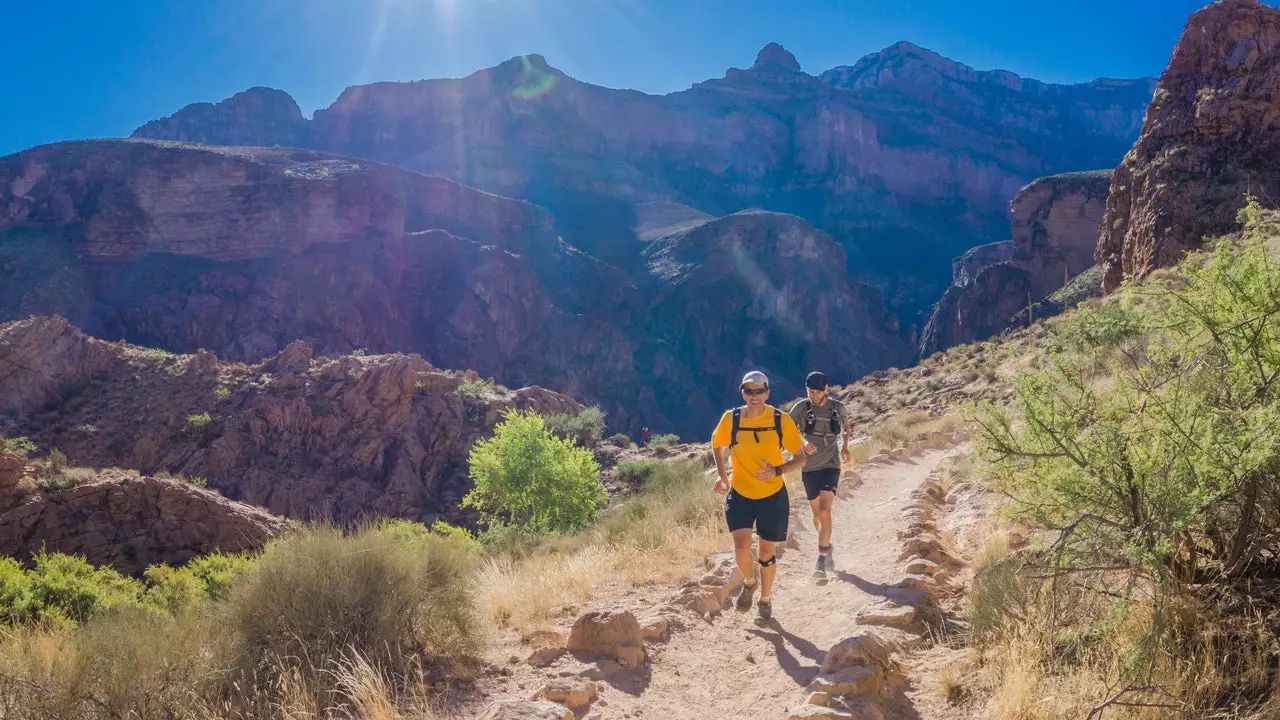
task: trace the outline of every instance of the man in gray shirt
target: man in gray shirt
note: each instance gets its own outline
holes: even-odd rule
[[[811,372],[806,379],[807,397],[791,407],[790,414],[804,436],[804,452],[809,456],[802,472],[802,478],[813,515],[814,526],[818,534],[818,556],[814,577],[825,580],[826,571],[834,569],[831,557],[832,516],[831,511],[841,472],[841,460],[851,462],[843,403],[827,395],[827,378],[820,372]],[[837,435],[842,439],[837,447]]]

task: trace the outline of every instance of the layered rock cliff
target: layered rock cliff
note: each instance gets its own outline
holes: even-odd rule
[[[830,372],[848,374],[905,361],[909,356],[876,292],[858,286],[866,300],[855,307],[811,303],[800,316],[742,317],[741,307],[713,302],[758,286],[755,275],[726,273],[685,284],[684,306],[667,301],[666,280],[638,259],[629,274],[563,242],[551,215],[536,206],[384,165],[300,150],[195,146],[136,140],[56,144],[0,159],[0,321],[60,312],[93,335],[182,352],[209,349],[228,359],[258,362],[302,337],[320,353],[417,352],[440,366],[468,367],[513,386],[540,384],[602,405],[618,430],[637,432],[640,425],[692,434],[706,432],[757,348],[697,343],[691,337],[703,323],[726,329],[731,336],[781,332],[779,326],[799,321],[812,328],[836,322],[846,332],[826,336],[821,351],[839,359]],[[738,243],[735,258],[775,283],[787,282],[781,272],[816,274],[824,291],[849,292],[843,273],[814,270],[843,264],[841,248],[823,235],[822,252],[792,259],[775,243]],[[710,244],[733,241],[716,229],[750,227],[750,238],[817,232],[796,218],[767,213],[743,216],[729,225],[710,224],[698,237]],[[789,345],[785,361],[770,362],[784,388],[793,389],[808,369]],[[693,305],[698,292],[705,292],[700,319],[675,335],[664,324]],[[684,214],[680,223],[651,237],[706,223],[700,216]],[[671,347],[707,347],[708,354],[674,352]]]
[[[1204,238],[1234,229],[1236,214],[1248,193],[1273,203],[1280,191],[1280,11],[1253,0],[1220,0],[1192,15],[1161,78],[1138,140],[1115,172],[1096,249],[1096,261],[1104,267],[1104,290],[1112,291],[1128,278],[1141,278],[1155,268],[1175,264],[1187,251],[1199,248]]]
[[[1092,267],[1093,252],[1108,195],[1109,171],[1067,174],[1042,178],[1022,189],[1011,204],[1013,219],[1008,260],[1000,260],[1004,248],[985,246],[956,259],[956,283],[944,293],[922,332],[920,352],[922,357],[955,346],[985,339],[1009,327],[1016,316],[1026,317],[1028,306],[1067,286],[1071,280]]]
[[[41,317],[0,325],[0,396],[23,433],[43,448],[61,450],[74,466],[131,468],[149,476],[162,472],[203,478],[223,495],[290,517],[352,521],[368,516],[394,516],[429,520],[436,515],[460,519],[459,501],[469,488],[466,457],[473,442],[488,435],[505,410],[530,408],[545,413],[578,411],[580,404],[538,386],[512,391],[494,385],[481,398],[456,392],[467,375],[440,370],[416,355],[314,357],[310,345],[298,340],[279,354],[256,364],[222,362],[209,352],[177,355],[89,338],[62,317]],[[147,494],[155,483],[136,479],[110,488],[77,491],[36,514],[72,512],[86,503],[109,503],[113,493]],[[173,502],[188,504],[187,493]]]
[[[677,203],[717,216],[755,207],[799,215],[845,246],[849,272],[889,289],[893,300],[907,314],[932,301],[947,283],[948,260],[974,245],[1000,240],[1007,230],[1007,204],[1019,188],[1037,176],[1114,164],[1133,141],[1155,81],[1101,80],[1078,86],[1048,85],[1002,72],[979,72],[904,42],[845,67],[814,77],[803,72],[793,55],[774,43],[763,49],[752,66],[662,97],[602,88],[566,76],[537,55],[520,57],[460,79],[362,85],[350,88],[309,122],[303,145],[345,155],[370,158],[452,178],[501,194],[528,199],[551,210],[564,237],[574,245],[618,265],[639,262],[637,205],[657,201]],[[140,128],[138,136],[194,139],[232,145],[256,131],[253,117],[243,116],[243,128],[226,127],[220,114],[200,133],[192,128],[206,110],[182,110],[169,121]],[[273,105],[262,124],[275,127],[281,110]],[[279,140],[279,133],[263,132],[264,139]]]

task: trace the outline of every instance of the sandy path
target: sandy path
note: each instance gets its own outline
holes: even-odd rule
[[[911,460],[861,468],[861,486],[842,489],[833,514],[836,571],[823,586],[811,578],[816,557],[816,538],[803,492],[792,492],[793,520],[800,518],[799,549],[786,551],[779,561],[779,576],[774,592],[775,623],[759,628],[754,622],[754,610],[743,615],[731,609],[720,617],[676,633],[669,642],[652,646],[652,664],[607,683],[600,699],[585,714],[601,718],[781,718],[802,700],[802,690],[817,674],[825,650],[855,631],[854,614],[877,601],[882,583],[892,583],[904,575],[897,561],[902,546],[896,534],[901,524],[900,510],[910,502],[909,496],[945,460],[959,453],[960,449],[929,451]],[[913,720],[920,717],[905,696],[885,711],[889,720]]]

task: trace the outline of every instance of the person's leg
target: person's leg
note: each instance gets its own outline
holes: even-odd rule
[[[777,493],[761,502],[762,507],[758,520],[760,577],[761,591],[761,601],[771,600],[773,581],[776,576],[776,544],[786,541],[790,509],[788,495],[785,487]]]
[[[820,523],[820,529],[818,533],[818,540],[820,548],[829,548],[831,544],[832,530],[832,509],[835,497],[834,490],[825,490],[820,493],[819,497],[813,504],[815,508],[815,515]]]
[[[756,502],[745,498],[731,490],[726,500],[726,521],[734,542],[735,562],[744,579],[743,585],[739,593],[736,603],[738,610],[745,611],[750,608],[757,581],[756,562],[751,550],[752,531],[756,523]]]
[[[815,532],[821,539],[823,531],[823,518],[821,514],[820,501],[820,497],[809,501]]]
[[[733,531],[732,534],[734,543],[735,559],[739,570],[742,574],[745,582],[749,584],[755,582],[756,559],[753,555],[751,545],[753,531],[748,528]]]
[[[776,573],[775,542],[761,538],[759,542],[759,550],[761,569],[760,577],[761,593],[761,601],[770,601],[773,583]]]

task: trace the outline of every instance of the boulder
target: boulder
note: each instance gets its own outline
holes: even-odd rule
[[[630,611],[591,611],[579,617],[571,630],[566,646],[569,651],[584,652],[615,659],[626,667],[636,667],[643,663],[645,656],[642,630],[635,616]]]

